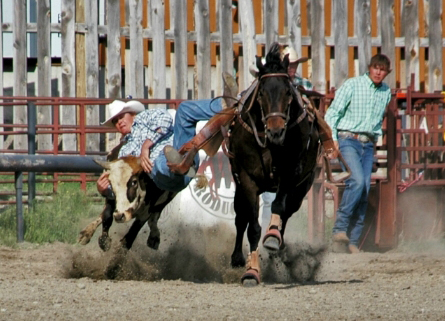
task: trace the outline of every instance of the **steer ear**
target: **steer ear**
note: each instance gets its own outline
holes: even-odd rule
[[[110,170],[110,162],[106,161],[94,160],[95,164],[96,163],[105,169]]]

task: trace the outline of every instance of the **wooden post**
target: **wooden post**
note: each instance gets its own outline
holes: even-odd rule
[[[323,0],[315,0],[311,2],[310,6],[311,18],[311,23],[310,25],[311,33],[312,63],[312,82],[315,89],[323,93],[327,92],[326,91],[325,51],[324,22],[324,11]]]
[[[238,11],[240,22],[240,32],[242,33],[243,55],[243,80],[242,84],[240,78],[240,88],[247,88],[253,80],[253,76],[249,73],[249,66],[255,66],[256,46],[255,19],[253,12],[253,3],[249,0],[239,0],[238,5]]]
[[[38,2],[37,15],[37,32],[38,74],[38,97],[51,97],[51,54],[50,47],[51,43],[50,38],[50,7],[49,0],[43,0]],[[51,115],[52,113],[51,106],[37,106],[37,124],[51,124]],[[38,136],[38,150],[52,150],[53,148],[52,135],[50,134]]]
[[[144,98],[144,85],[143,51],[142,28],[142,0],[130,0],[130,17],[129,21],[130,27],[130,62],[129,76],[131,80],[130,85],[130,94],[135,98]]]
[[[211,97],[211,72],[210,49],[210,32],[209,9],[208,0],[195,0],[194,12],[195,20],[195,27],[197,35],[197,57],[196,61],[197,75],[197,82],[198,96],[194,99],[203,99]]]
[[[429,0],[424,2],[428,4],[428,28],[429,50],[428,86],[428,91],[433,92],[437,90],[442,90],[443,86],[443,67],[442,62],[443,56],[442,47],[443,49],[442,40],[442,2],[440,1]]]
[[[287,7],[287,22],[289,41],[289,46],[293,48],[297,53],[298,57],[302,57],[302,41],[301,36],[302,38],[301,17],[301,8],[300,1],[286,1]],[[297,70],[298,74],[302,75],[302,67],[300,63]]]
[[[61,31],[62,39],[61,43],[62,47],[62,97],[75,97],[76,93],[76,68],[75,45],[75,0],[62,0],[61,27]],[[60,120],[60,124],[65,125],[76,125],[76,106],[61,106]],[[66,151],[74,151],[77,147],[75,134],[63,134],[62,140],[63,142],[63,149]]]
[[[232,0],[220,0],[219,22],[220,40],[221,69],[224,73],[225,71],[234,76],[233,37],[232,9]],[[219,77],[221,75],[216,75]]]
[[[99,97],[99,85],[98,81],[99,75],[99,70],[98,51],[99,47],[98,42],[98,34],[97,30],[98,22],[98,5],[96,0],[85,0],[84,21],[86,22],[87,32],[84,37],[85,49],[83,57],[87,56],[89,58],[85,60],[85,64],[84,69],[86,73],[86,97]],[[96,126],[99,125],[99,109],[97,105],[87,105],[85,109],[86,116],[85,114],[86,125],[92,125]],[[100,144],[100,134],[86,134],[86,151],[95,151],[99,150]]]
[[[27,96],[27,52],[26,13],[27,11],[26,0],[16,0],[14,8],[14,21],[13,23],[14,27],[13,31],[14,45],[13,61],[14,91],[15,96]],[[14,106],[13,114],[14,124],[27,124],[26,106]],[[26,135],[16,135],[14,138],[14,150],[27,150],[27,139]],[[13,130],[21,130],[20,128],[16,128]]]
[[[355,33],[358,40],[358,49],[359,71],[359,75],[361,75],[368,71],[368,67],[371,57],[371,32],[370,9],[370,0],[355,0]]]
[[[152,75],[153,98],[158,98],[162,99],[166,98],[166,55],[165,32],[165,19],[164,0],[151,0],[151,11],[148,7],[150,18],[149,23],[151,23],[150,28],[153,32],[152,45],[152,56],[149,60],[149,64]]]
[[[380,16],[380,29],[382,42],[381,49],[381,53],[386,55],[390,60],[393,71],[385,78],[385,82],[392,88],[395,88],[396,84],[396,74],[395,61],[396,57],[395,52],[395,46],[394,9],[394,0],[388,0],[379,2]]]
[[[171,11],[171,20],[173,23],[174,45],[174,76],[172,73],[172,77],[175,81],[175,99],[186,99],[188,86],[187,75],[188,66],[187,51],[187,16],[183,13],[187,12],[187,0],[177,0],[175,1],[170,1]]]
[[[333,2],[333,15],[335,18],[333,22],[334,38],[335,57],[334,76],[334,80],[333,87],[339,88],[348,77],[348,43],[347,18],[348,14],[347,7],[347,0],[338,0]]]
[[[415,75],[414,90],[418,91],[420,87],[419,80],[420,67],[419,66],[419,52],[420,46],[419,33],[418,10],[418,4],[417,0],[403,0],[402,10],[403,22],[403,28],[405,39],[405,55],[406,73],[405,77],[406,81],[406,84],[410,84],[411,73]]]
[[[265,45],[266,52],[268,52],[272,43],[278,41],[278,9],[279,3],[275,0],[264,0],[263,3],[263,31],[265,35],[266,41],[266,47]]]

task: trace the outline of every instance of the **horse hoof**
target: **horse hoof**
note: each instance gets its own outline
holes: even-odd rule
[[[276,252],[277,251],[280,249],[280,244],[279,240],[276,237],[270,236],[266,238],[263,243],[263,247],[270,251]]]
[[[246,273],[242,276],[241,281],[244,287],[253,287],[257,286],[260,282],[259,272],[253,269],[249,269],[251,270],[246,271]]]

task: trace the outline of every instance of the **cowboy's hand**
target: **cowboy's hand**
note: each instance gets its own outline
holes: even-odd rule
[[[328,158],[331,159],[336,159],[338,157],[339,153],[339,148],[338,141],[334,141],[334,149],[327,154]]]
[[[103,172],[105,173],[102,173],[96,183],[97,190],[101,195],[105,195],[108,189],[108,187],[110,184],[109,177],[109,173],[107,172]]]
[[[141,164],[141,166],[145,172],[150,173],[151,173],[153,167],[153,163],[151,159],[150,158],[150,149],[153,145],[153,142],[148,139],[143,143],[140,156]]]

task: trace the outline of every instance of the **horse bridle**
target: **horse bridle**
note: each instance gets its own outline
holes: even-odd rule
[[[250,113],[250,110],[253,105],[253,103],[257,96],[261,81],[265,78],[272,77],[286,77],[290,81],[290,76],[286,73],[269,73],[271,74],[266,74],[260,77],[253,93],[252,98],[248,107],[246,110],[246,114],[248,115],[250,122],[250,126],[246,124],[242,119],[240,113],[238,113],[238,118],[243,127],[247,129],[250,133],[254,134],[258,144],[265,149],[267,140],[265,137],[264,143],[260,141],[258,132],[253,119]],[[281,112],[277,112],[269,113],[265,117],[262,105],[260,102],[260,108],[262,116],[262,121],[266,129],[266,124],[267,120],[271,117],[282,117],[285,121],[285,130],[291,128],[299,123],[306,117],[307,113],[305,108],[303,108],[303,113],[297,118],[295,122],[288,126],[288,124],[290,117],[290,108],[287,109],[287,114]],[[302,102],[301,98],[298,95],[298,90],[290,84],[291,88],[295,89],[294,92],[299,99],[298,100]],[[293,99],[289,101],[289,105],[291,103]],[[299,105],[303,106],[302,103]]]

